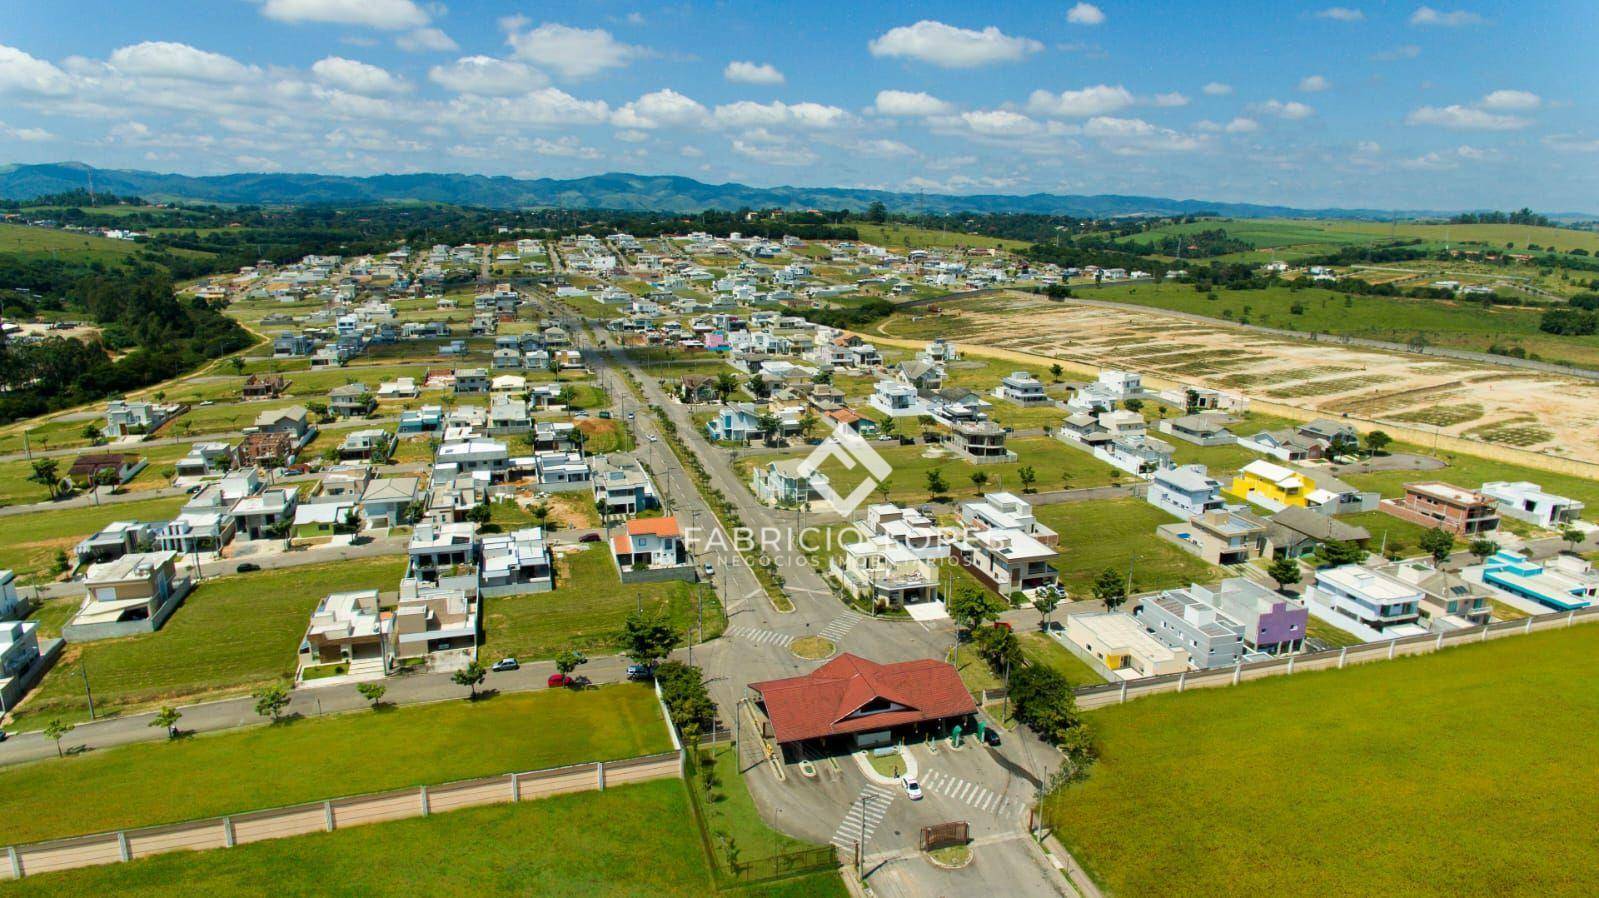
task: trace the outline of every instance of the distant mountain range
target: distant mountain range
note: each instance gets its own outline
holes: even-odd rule
[[[1118,195],[998,194],[974,195],[927,194],[844,188],[754,187],[735,183],[709,184],[685,177],[613,173],[570,179],[517,179],[512,177],[440,173],[356,177],[300,173],[247,173],[201,177],[134,170],[98,169],[82,163],[0,165],[0,198],[26,199],[89,187],[91,172],[95,191],[159,201],[190,201],[229,204],[341,204],[418,201],[510,209],[559,207],[668,212],[762,208],[863,210],[880,200],[893,212],[972,213],[1007,212],[1099,217],[1184,214],[1206,212],[1234,218],[1294,217],[1383,219],[1447,214],[1421,210],[1323,209]]]

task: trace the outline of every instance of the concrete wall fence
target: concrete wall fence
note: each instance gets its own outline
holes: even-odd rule
[[[0,865],[0,879],[120,862],[173,851],[228,848],[243,844],[488,805],[533,800],[566,793],[603,790],[609,786],[682,776],[681,750],[611,761],[594,762],[353,796],[164,825],[93,834],[43,842],[8,846]]]
[[[1223,687],[1268,677],[1321,670],[1340,669],[1355,664],[1430,653],[1451,647],[1587,623],[1599,622],[1599,605],[1573,611],[1548,613],[1512,621],[1501,621],[1457,630],[1411,636],[1317,652],[1303,653],[1221,668],[1109,683],[1074,690],[1079,708],[1092,709],[1123,703],[1143,696],[1201,688]]]

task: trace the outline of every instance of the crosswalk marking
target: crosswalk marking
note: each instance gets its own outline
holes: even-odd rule
[[[831,843],[841,849],[850,850],[858,839],[864,847],[871,838],[893,800],[895,793],[868,784],[855,799],[835,830]]]
[[[793,637],[775,631],[758,628],[739,626],[734,626],[727,629],[727,634],[733,637],[745,639],[760,645],[771,645],[785,647],[791,642]]]
[[[852,611],[847,611],[831,621],[821,632],[821,635],[831,641],[837,642],[850,632],[857,623],[865,617]]]
[[[945,796],[971,806],[977,810],[1001,816],[1019,812],[1024,805],[1019,799],[1004,796],[975,783],[955,777],[941,771],[934,771],[923,778],[922,783],[924,790]]]

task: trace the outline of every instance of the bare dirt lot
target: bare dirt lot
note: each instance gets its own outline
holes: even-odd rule
[[[1587,462],[1599,461],[1599,383],[1484,364],[1295,340],[1188,320],[1152,311],[1135,311],[1044,300],[1027,294],[1005,294],[944,306],[940,313],[887,320],[878,330],[887,337],[928,339],[934,337],[1059,358],[1088,365],[1123,368],[1187,384],[1206,386],[1321,413],[1392,422],[1476,441],[1504,445]]]

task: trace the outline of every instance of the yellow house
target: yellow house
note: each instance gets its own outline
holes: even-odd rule
[[[1257,460],[1240,469],[1225,492],[1245,500],[1276,510],[1290,506],[1305,507],[1309,504],[1308,497],[1315,488],[1314,482],[1304,475],[1279,465],[1263,460]]]

